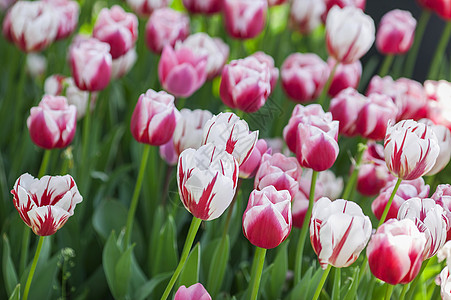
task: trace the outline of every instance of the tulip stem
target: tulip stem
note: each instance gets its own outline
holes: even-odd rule
[[[326,82],[318,99],[318,104],[320,104],[326,110],[327,107],[324,107],[325,103],[324,103],[327,97],[327,94],[333,80],[336,70],[340,63],[338,62],[336,62],[332,69]]]
[[[51,150],[47,149],[46,149],[44,153],[40,168],[38,174],[38,178],[40,178],[45,175],[50,158],[51,154]]]
[[[303,223],[300,236],[297,247],[295,263],[295,286],[300,282],[301,278],[302,264],[302,260],[305,242],[311,216],[314,202],[315,190],[316,183],[318,175],[318,171],[312,171],[312,177],[310,189],[309,201],[309,205]]]
[[[403,179],[399,178],[398,179],[390,197],[389,200],[386,205],[380,220],[378,226],[379,227],[384,223],[387,216],[392,203],[398,189]]]
[[[179,263],[170,280],[160,300],[166,300],[168,297],[174,285],[184,266],[196,235],[202,220],[197,218],[193,216],[193,217],[188,233],[182,252],[181,257]]]
[[[331,269],[332,265],[329,264],[327,268],[324,271],[320,281],[318,285],[314,295],[312,299],[313,300],[317,300],[320,294],[326,280]]]
[[[446,24],[442,34],[442,36],[435,52],[427,78],[428,79],[437,79],[440,74],[439,75],[439,70],[442,64],[441,63],[443,59],[443,56],[450,38],[451,34],[451,21],[448,21]]]
[[[265,259],[265,257],[267,249],[258,247],[256,247],[256,249],[252,271],[251,284],[252,289],[250,298],[251,300],[255,300],[257,299],[260,282]]]
[[[42,247],[45,236],[40,236],[36,251],[31,267],[26,283],[24,293],[22,300],[27,300],[30,288],[34,273],[35,273],[36,267],[39,257]]]
[[[364,152],[367,148],[366,144],[360,143],[359,143],[357,147],[358,148],[358,152],[356,157],[354,169],[348,181],[342,196],[342,199],[348,200],[351,195],[354,189],[355,183],[357,179],[360,165],[361,163]]]
[[[145,144],[143,150],[140,167],[137,180],[135,186],[130,206],[128,213],[126,225],[126,231],[124,237],[124,246],[126,247],[130,244],[131,240],[131,236],[133,225],[134,216],[137,208],[140,193],[144,176],[150,149],[150,145]]]
[[[379,76],[382,77],[386,76],[387,75],[390,68],[394,59],[394,55],[393,55],[390,54],[385,56],[384,60],[379,72]]]
[[[391,298],[392,293],[393,291],[394,285],[393,285],[386,283],[386,287],[385,300],[390,300]]]
[[[424,270],[427,266],[431,260],[429,259],[427,259],[427,260],[423,262],[421,268],[419,272],[412,282],[411,281],[410,285],[406,298],[410,300],[414,298],[414,294],[418,283],[421,277]]]
[[[407,78],[411,78],[414,68],[418,53],[419,48],[427,25],[431,15],[431,10],[424,9],[419,19],[415,34],[414,42],[408,54],[406,64],[406,68],[405,75]]]
[[[81,168],[83,171],[83,174],[80,174],[83,179],[82,183],[83,183],[82,187],[80,188],[85,189],[85,183],[87,179],[87,174],[84,174],[84,173],[88,173],[88,168],[89,168],[87,160],[88,146],[89,142],[90,126],[91,102],[91,92],[89,92],[88,96],[88,100],[85,114],[83,122],[82,144]],[[87,191],[82,191],[85,192]]]
[[[404,284],[402,291],[400,295],[400,296],[399,300],[404,300],[407,292],[409,289],[409,284]],[[432,299],[434,299],[433,297]]]
[[[24,229],[22,239],[22,246],[21,250],[20,263],[19,268],[20,274],[24,271],[28,260],[29,246],[30,232],[30,228],[26,225],[24,223]]]

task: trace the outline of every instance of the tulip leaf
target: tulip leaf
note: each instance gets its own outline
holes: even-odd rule
[[[11,295],[16,288],[17,290],[18,277],[11,256],[11,252],[10,247],[9,240],[5,234],[3,234],[3,250],[2,265],[2,269],[6,291],[8,295]]]
[[[149,260],[148,263],[148,269],[150,274],[154,275],[155,256],[156,258],[158,248],[161,228],[163,227],[163,222],[166,218],[165,216],[165,212],[161,204],[155,211],[153,216],[153,220],[152,227],[150,235],[150,241],[148,255]]]
[[[359,283],[359,267],[356,267],[353,278],[352,277],[351,285],[347,288],[347,292],[343,300],[349,300],[358,298],[356,296],[357,290]]]
[[[96,210],[93,216],[93,226],[96,231],[100,236],[106,240],[112,231],[120,232],[120,231],[126,222],[127,214],[127,210],[123,204],[117,200],[105,199],[100,204]]]
[[[154,277],[139,288],[134,295],[133,299],[138,300],[143,300],[149,296],[159,284],[160,284],[171,277],[173,272],[170,272],[166,273],[160,274]]]
[[[278,247],[278,251],[273,263],[273,269],[271,275],[271,280],[269,286],[268,284],[269,290],[269,299],[278,299],[282,292],[286,278],[288,267],[288,258],[287,247],[289,243],[288,240]]]
[[[337,300],[340,299],[340,295],[341,277],[341,268],[334,268],[333,284],[332,295],[331,299],[333,300]]]
[[[294,288],[291,292],[289,299],[293,300],[297,300],[302,295],[302,299],[309,299],[313,298],[315,290],[318,285],[320,280],[323,273],[323,270],[314,266],[311,266],[304,275],[301,280]],[[315,273],[312,272],[316,269]]]
[[[230,241],[228,233],[217,245],[213,255],[211,259],[208,278],[207,289],[213,299],[220,290],[222,285],[230,253],[229,245]]]
[[[102,261],[104,270],[108,285],[110,288],[112,295],[113,293],[114,298],[118,299],[117,295],[118,296],[115,285],[115,280],[116,264],[121,257],[121,253],[120,249],[117,244],[116,236],[114,231],[112,231],[103,250]]]
[[[20,300],[20,284],[17,284],[10,297],[9,296],[9,300]]]
[[[175,221],[172,216],[167,217],[167,221],[161,230],[159,235],[159,239],[156,245],[153,245],[157,250],[155,255],[152,260],[152,274],[153,276],[160,273],[164,272],[173,271],[176,267],[178,262],[177,245],[176,238],[177,238]]]
[[[194,248],[191,251],[180,274],[178,282],[177,287],[184,285],[188,287],[198,282],[199,282],[199,273],[200,265],[201,251],[201,247],[199,243],[198,242]]]
[[[115,268],[115,273],[114,277],[116,296],[117,294],[117,299],[124,299],[129,289],[132,268],[131,267],[133,250],[134,246],[129,246],[127,250],[123,253],[117,262]]]

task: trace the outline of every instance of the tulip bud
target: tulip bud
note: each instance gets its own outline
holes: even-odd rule
[[[209,15],[221,12],[223,4],[223,0],[183,0],[182,2],[186,9],[191,13],[196,14],[196,13]]]
[[[375,277],[389,284],[395,285],[400,283],[405,284],[411,282],[416,276],[420,270],[423,259],[423,252],[426,241],[424,234],[419,231],[412,220],[408,219],[404,219],[399,221],[395,219],[390,219],[379,227],[377,231],[372,237],[367,248],[367,254],[369,266],[372,273]]]
[[[335,97],[338,93],[345,89],[350,87],[354,89],[358,87],[362,73],[362,65],[359,59],[353,63],[349,64],[339,64],[336,68],[328,93],[331,97]],[[331,57],[329,57],[327,62],[330,70],[338,63]]]
[[[258,138],[258,131],[249,132],[248,124],[233,113],[221,113],[214,116],[209,120],[207,122],[204,127],[202,139],[202,144],[213,143],[218,148],[232,154],[240,166],[246,161],[252,152],[253,149]]]
[[[112,59],[112,78],[117,79],[122,77],[126,74],[128,73],[135,63],[137,58],[137,54],[135,48],[131,48],[128,52],[121,56],[116,59]]]
[[[218,218],[227,208],[230,204],[235,194],[237,184],[239,168],[237,162],[232,155],[215,147],[213,144],[209,143],[200,147],[199,149],[188,149],[180,153],[177,171],[177,180],[178,188],[181,200],[186,209],[195,217],[204,220],[212,220]]]
[[[43,236],[52,235],[65,224],[69,217],[73,215],[75,207],[78,203],[82,202],[82,197],[79,193],[77,186],[74,180],[70,175],[60,176],[45,176],[40,179],[35,178],[26,172],[17,179],[11,192],[14,196],[13,201],[15,207],[26,225],[31,228],[36,235]]]
[[[66,97],[45,95],[37,107],[32,107],[30,111],[30,115],[27,120],[27,126],[29,130],[32,141],[38,146],[46,149],[63,148],[70,144],[75,134],[76,126],[76,109],[74,105],[68,105]]]
[[[416,20],[409,11],[405,11],[397,9],[387,12],[382,18],[379,24],[376,39],[376,45],[379,51],[384,54],[404,54],[409,50],[413,43],[416,24]]]
[[[388,168],[393,174],[402,179],[409,180],[415,179],[421,177],[432,169],[435,163],[440,151],[437,138],[435,134],[431,128],[424,124],[418,123],[412,120],[405,120],[393,125],[389,123],[384,143],[384,148],[385,160]]]
[[[370,48],[374,41],[375,37],[375,27],[374,22],[371,17],[365,14],[359,8],[351,7],[340,8],[337,6],[333,6],[330,10],[327,16],[326,25],[326,39],[328,54],[341,63],[348,64],[360,59]]]
[[[432,120],[436,124],[444,125],[449,129],[451,129],[451,107],[449,99],[451,98],[451,82],[444,80],[436,81],[428,80],[424,82],[424,87],[428,100],[428,109],[429,111],[428,118]]]
[[[371,235],[372,226],[369,218],[363,214],[362,209],[354,202],[339,199],[332,202],[328,198],[324,197],[316,202],[313,208],[310,224],[310,237],[313,248],[318,257],[322,269],[326,269],[329,264],[337,268],[347,267],[357,260],[360,253],[365,247]]]
[[[162,8],[155,11],[150,17],[146,25],[146,39],[147,47],[153,52],[159,54],[167,44],[173,48],[178,40],[182,41],[188,36],[190,31],[189,24],[189,18],[184,14],[169,8]]]
[[[165,46],[162,53],[158,66],[158,74],[160,82],[164,89],[178,97],[189,97],[202,86],[206,79],[206,73],[207,57],[203,56],[197,56],[189,47],[183,47],[175,50],[169,46]]]
[[[260,51],[253,53],[251,56],[257,59],[260,63],[264,63],[268,65],[270,73],[270,78],[271,92],[273,91],[277,83],[278,77],[279,79],[279,71],[277,67],[275,67],[275,65],[274,60],[272,56],[268,55],[261,51]]]
[[[326,7],[324,1],[310,0],[294,0],[291,2],[290,15],[290,22],[292,26],[295,30],[299,30],[301,33],[306,35],[309,34],[321,24],[321,16],[325,11]]]
[[[163,91],[157,92],[151,89],[149,89],[145,94],[141,94],[132,115],[130,128],[133,136],[138,142],[158,146],[165,144],[172,137],[176,124],[175,108],[173,96]]]
[[[203,286],[201,283],[196,283],[187,288],[184,285],[180,286],[175,295],[174,300],[210,300],[212,299],[208,292],[207,291]]]
[[[347,88],[339,93],[338,95],[331,100],[330,109],[329,109],[332,114],[334,120],[339,121],[339,128],[340,134],[351,137],[357,135],[357,128],[356,124],[359,114],[362,109],[368,102],[366,98],[353,88]],[[384,134],[385,137],[385,131]]]
[[[328,66],[320,57],[313,53],[302,54],[300,53],[294,53],[287,57],[283,63],[281,69],[282,86],[286,94],[292,99],[297,102],[308,102],[314,100],[319,96],[328,77]]]
[[[242,39],[248,39],[256,37],[264,28],[266,21],[267,5],[267,0],[255,0],[251,1],[245,0],[224,0],[223,5],[224,18],[225,22],[225,27],[229,35],[235,38]]]
[[[55,39],[58,40],[63,39],[67,37],[73,33],[76,28],[78,23],[79,13],[79,6],[78,2],[69,0],[43,0],[43,1],[52,5],[55,10],[58,14],[58,20],[59,18],[58,27],[58,31]]]
[[[260,190],[253,190],[250,195],[249,201],[246,209],[243,215],[243,232],[247,239],[254,245],[261,248],[270,249],[274,248],[281,244],[287,237],[291,231],[292,224],[291,207],[291,196],[287,190],[278,191],[272,186],[268,186]]]
[[[222,78],[220,88],[220,92],[221,100],[228,106],[232,108],[236,108],[248,113],[256,112],[264,105],[271,91],[271,76],[268,64],[259,62],[255,57],[251,56],[243,59],[234,60],[224,67],[222,74]]]
[[[135,13],[143,17],[147,17],[154,14],[152,13],[156,11],[159,9],[168,7],[172,0],[126,0],[127,3],[132,9]]]
[[[259,168],[262,158],[263,154],[267,153],[271,155],[271,149],[267,145],[265,139],[259,139],[256,143],[254,148],[249,157],[240,167],[240,171],[239,176],[241,178],[250,178],[254,177],[256,173]]]

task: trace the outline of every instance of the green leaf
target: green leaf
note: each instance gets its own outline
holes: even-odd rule
[[[104,199],[96,210],[93,216],[93,226],[96,231],[100,236],[106,240],[112,231],[120,232],[125,224],[127,216],[127,210],[124,205],[120,202],[116,200]]]
[[[269,285],[269,299],[278,299],[282,292],[284,285],[288,268],[288,258],[287,247],[289,243],[288,240],[278,247],[278,251],[273,263],[273,269],[271,275],[271,280]]]
[[[212,257],[210,264],[207,288],[212,298],[215,298],[220,289],[222,285],[230,253],[230,246],[229,248],[230,241],[228,233],[223,240],[221,238],[221,242],[217,244],[216,248]]]
[[[55,282],[58,269],[59,269],[58,264],[60,257],[59,253],[48,260],[41,259],[42,257],[40,256],[32,282],[30,288],[29,296],[28,300],[33,300],[52,299],[51,294],[52,296],[53,289]],[[21,286],[24,287],[31,267],[31,262],[24,272],[21,277]],[[51,240],[47,237],[44,241],[44,244],[42,250],[44,250],[45,244]]]
[[[156,254],[152,260],[152,274],[153,276],[157,274],[165,272],[172,271],[176,268],[178,261],[177,247],[176,236],[176,226],[173,217],[169,216],[166,223],[161,230],[159,235],[159,239],[156,245],[151,245],[157,248]]]
[[[172,275],[172,272],[167,272],[169,273],[160,274],[156,276],[147,282],[138,289],[134,295],[133,299],[138,300],[143,300],[150,295],[157,286],[164,281],[169,279]]]
[[[110,235],[104,248],[102,257],[102,261],[105,274],[110,290],[114,297],[118,300],[118,294],[116,290],[115,282],[116,262],[121,258],[121,252],[117,244],[116,236],[114,230]]]
[[[341,277],[341,269],[339,268],[334,268],[334,280],[332,294],[332,300],[338,300],[340,299],[340,295]]]
[[[318,285],[320,280],[323,273],[323,270],[314,266],[311,266],[304,275],[301,280],[294,288],[289,295],[289,299],[293,300],[297,300],[301,298],[304,299],[309,299],[313,298],[315,290]],[[312,272],[316,269],[315,273]]]
[[[152,275],[156,275],[154,273],[155,258],[157,256],[158,248],[158,243],[159,241],[161,228],[163,227],[163,222],[166,218],[166,212],[160,204],[154,213],[152,227],[150,235],[150,241],[148,255],[148,269]]]
[[[13,291],[13,292],[9,298],[9,300],[20,300],[20,284],[17,284],[14,290]]]
[[[18,277],[11,257],[11,253],[9,241],[6,235],[7,234],[3,234],[3,250],[2,265],[2,269],[6,291],[8,295],[12,295],[13,291],[17,289]]]
[[[131,270],[132,270],[131,266],[133,250],[134,246],[129,246],[127,250],[122,254],[115,267],[115,273],[114,277],[115,287],[116,294],[118,299],[124,299],[129,289],[130,280],[131,276]]]
[[[359,273],[360,268],[358,267],[356,267],[354,274],[353,278],[352,276],[352,281],[350,286],[347,290],[347,292],[343,300],[347,300],[356,299],[358,285],[359,283],[359,277],[360,271]]]
[[[177,287],[184,285],[188,287],[198,282],[199,282],[199,274],[200,264],[201,252],[201,248],[199,243],[198,242],[194,248],[191,251],[180,274],[178,281]]]

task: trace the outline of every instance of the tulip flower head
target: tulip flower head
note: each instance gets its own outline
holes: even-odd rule
[[[450,300],[451,298],[451,279],[450,275],[449,268],[450,267],[446,266],[445,267],[441,272],[439,275],[438,280],[436,278],[436,282],[439,286],[440,284],[440,289],[441,299],[446,300]]]
[[[378,28],[376,39],[376,45],[379,51],[384,54],[401,54],[405,53],[409,50],[413,43],[416,24],[416,20],[409,11],[405,11],[397,9],[387,12],[382,18]]]
[[[354,89],[358,87],[362,73],[362,65],[359,59],[353,63],[349,64],[338,64],[335,71],[334,76],[329,89],[328,93],[331,97],[335,97],[341,91],[350,87]],[[338,63],[331,57],[329,57],[327,61],[330,71]]]
[[[275,68],[275,63],[273,57],[261,51],[260,51],[253,53],[251,56],[257,59],[260,63],[264,63],[268,65],[270,73],[270,80],[271,92],[273,91],[276,85],[277,81],[279,77],[279,70],[276,66]]]
[[[449,130],[451,127],[451,103],[449,100],[451,97],[451,82],[444,80],[436,81],[428,80],[424,82],[424,87],[428,100],[428,118],[432,120],[436,124],[445,125]]]
[[[260,165],[262,160],[262,156],[266,153],[271,155],[271,148],[268,148],[266,141],[263,139],[259,139],[256,143],[254,148],[249,157],[240,167],[240,172],[239,174],[240,178],[249,178],[254,177]]]
[[[247,39],[256,37],[264,28],[266,21],[267,6],[268,6],[267,0],[255,0],[251,1],[245,0],[224,0],[223,5],[224,18],[225,22],[225,27],[229,35],[235,38],[242,39]]]
[[[112,78],[117,79],[122,77],[128,73],[134,65],[137,59],[137,54],[135,48],[131,48],[128,52],[121,56],[116,59],[112,59]]]
[[[437,186],[436,190],[432,196],[431,197],[432,199],[444,209],[449,220],[451,220],[451,185],[447,184],[441,184]],[[448,230],[447,237],[447,241],[451,240],[451,228],[449,229]]]
[[[212,299],[208,292],[207,291],[201,283],[196,283],[187,288],[187,287],[183,285],[179,287],[175,295],[174,300],[210,300]]]
[[[440,151],[435,164],[433,168],[425,175],[428,176],[434,175],[444,169],[448,164],[450,160],[451,156],[451,133],[448,128],[442,125],[435,125],[431,120],[427,119],[421,119],[418,123],[423,123],[429,126],[434,132],[437,138],[440,149]]]
[[[223,5],[223,0],[182,0],[182,2],[184,6],[190,13],[207,14],[207,15],[214,14],[220,12],[221,12]]]
[[[325,12],[326,6],[324,1],[310,0],[291,0],[290,17],[290,21],[291,25],[294,29],[298,30],[303,34],[309,34],[321,24],[321,15]]]
[[[57,34],[55,38],[57,40],[63,39],[67,37],[73,33],[77,26],[78,22],[79,15],[79,11],[80,7],[77,1],[65,0],[42,0],[52,5],[55,11],[57,12],[59,21],[58,24],[58,30]]]
[[[140,16],[145,17],[147,17],[153,14],[153,12],[157,11],[159,9],[163,8],[168,7],[172,0],[126,0],[127,4],[131,7],[134,12]]]

